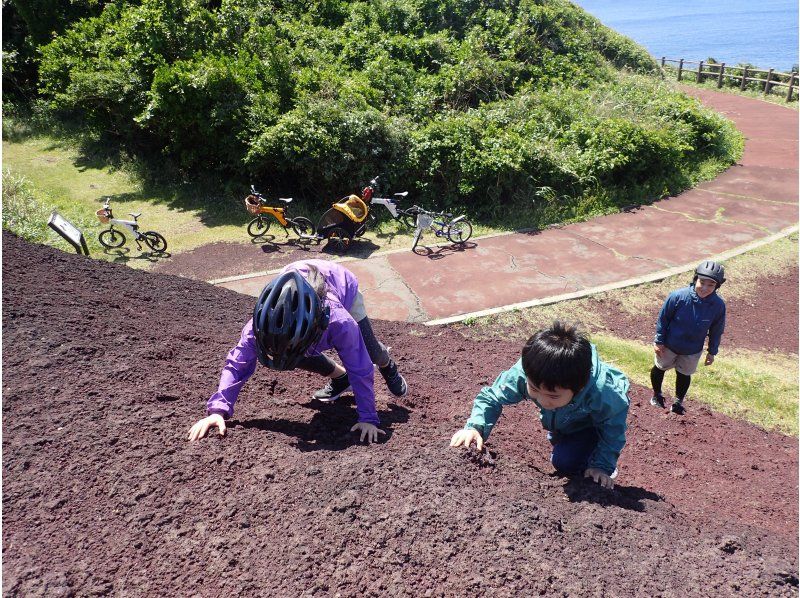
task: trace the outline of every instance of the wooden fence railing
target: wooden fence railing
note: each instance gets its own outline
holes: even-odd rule
[[[681,81],[684,76],[694,76],[696,82],[701,82],[706,79],[716,79],[717,87],[721,88],[726,79],[731,83],[737,83],[741,90],[747,89],[749,83],[755,83],[765,94],[774,93],[775,87],[786,87],[785,102],[792,101],[793,91],[797,96],[798,74],[794,72],[788,73],[782,72],[771,69],[767,70],[754,68],[746,66],[728,66],[724,63],[708,63],[704,61],[695,62],[682,59],[669,59],[663,56],[660,61],[663,69],[667,63],[677,63],[677,80]],[[691,65],[696,65],[696,68],[686,68]],[[762,78],[761,74],[766,74]]]

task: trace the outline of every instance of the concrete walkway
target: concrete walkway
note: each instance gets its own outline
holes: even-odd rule
[[[747,138],[743,159],[718,177],[684,193],[630,211],[541,231],[516,233],[473,239],[465,248],[433,247],[427,257],[406,250],[374,255],[366,259],[342,260],[357,275],[371,318],[438,324],[520,307],[554,302],[648,281],[692,269],[702,258],[724,259],[797,230],[798,216],[798,111],[754,99],[687,87],[683,90],[732,120]],[[261,273],[216,283],[254,297],[273,276]]]

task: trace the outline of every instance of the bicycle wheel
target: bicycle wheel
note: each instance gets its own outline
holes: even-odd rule
[[[453,244],[461,244],[466,242],[472,235],[472,226],[468,220],[461,220],[460,221],[452,223],[447,230],[447,237]]]
[[[307,218],[303,217],[297,217],[292,220],[291,224],[294,231],[298,236],[308,236],[314,234],[314,226],[312,222]]]
[[[271,221],[265,218],[260,217],[256,217],[247,224],[247,232],[251,237],[256,238],[265,235],[269,229],[271,224]]]
[[[422,237],[423,229],[421,228],[417,228],[413,239],[413,243],[411,249],[414,253],[419,242]]]
[[[103,231],[99,234],[99,241],[104,247],[109,249],[118,248],[125,244],[126,238],[123,233],[115,229],[111,228]]]
[[[156,232],[152,231],[149,231],[142,234],[143,239],[153,252],[162,253],[166,251],[167,247],[167,241],[163,236]]]
[[[334,251],[338,253],[345,253],[349,248],[352,239],[346,230],[341,227],[334,227],[330,232],[328,238],[328,246]]]

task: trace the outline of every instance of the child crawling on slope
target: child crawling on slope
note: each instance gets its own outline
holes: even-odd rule
[[[305,260],[290,263],[262,291],[256,303],[252,318],[244,326],[238,344],[229,352],[220,379],[218,389],[207,402],[207,416],[196,422],[189,431],[188,440],[193,441],[205,436],[211,428],[217,427],[220,435],[226,434],[225,419],[230,418],[242,386],[254,373],[259,363],[275,371],[286,371],[298,368],[327,377],[327,385],[313,394],[312,399],[332,403],[351,388],[354,394],[359,420],[350,431],[361,431],[360,441],[375,442],[384,431],[378,428],[380,423],[376,409],[373,382],[374,363],[384,379],[390,392],[397,397],[406,396],[407,384],[385,346],[376,339],[354,274],[339,264],[322,260]],[[344,365],[339,365],[322,352],[334,348]]]
[[[491,387],[484,387],[475,399],[471,415],[464,428],[453,435],[450,447],[469,447],[473,441],[480,450],[499,419],[504,405],[515,404],[527,400],[533,402],[539,410],[540,420],[553,447],[551,461],[557,471],[567,475],[583,475],[591,478],[605,488],[613,488],[617,473],[617,461],[626,441],[625,435],[629,401],[627,394],[629,383],[624,374],[600,360],[595,347],[573,326],[555,321],[550,327],[534,334],[523,347],[521,358],[508,370],[500,374]]]

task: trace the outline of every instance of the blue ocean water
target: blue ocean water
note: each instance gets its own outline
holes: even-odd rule
[[[759,67],[787,71],[798,63],[798,0],[728,0],[724,3],[717,0],[571,0],[609,27],[629,37],[647,49],[653,56],[694,61],[705,60],[710,57],[729,64],[750,63]]]

